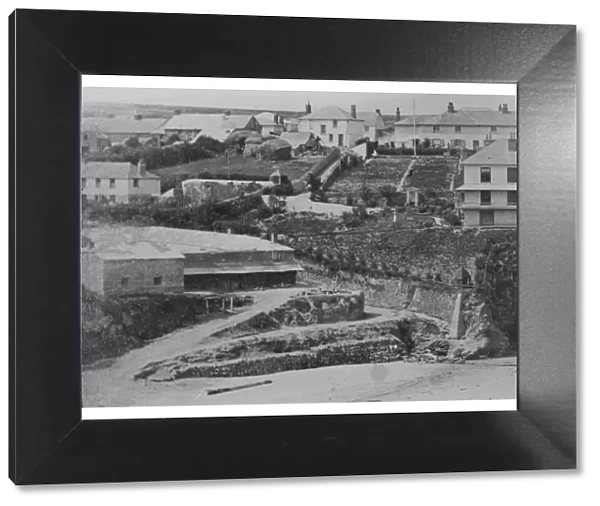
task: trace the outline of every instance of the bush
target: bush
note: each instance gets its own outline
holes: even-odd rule
[[[452,226],[460,226],[462,222],[461,221],[457,214],[453,212],[449,212],[444,215],[444,220]]]

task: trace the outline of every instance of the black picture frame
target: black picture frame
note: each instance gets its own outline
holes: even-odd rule
[[[576,468],[576,131],[576,30],[575,26],[261,17],[77,11],[17,10],[10,15],[10,345],[10,479],[18,485],[41,484],[459,472]],[[81,421],[80,320],[80,140],[81,74],[327,79],[372,81],[513,82],[518,84],[519,167],[519,317],[518,412],[494,412],[305,416],[245,418]]]

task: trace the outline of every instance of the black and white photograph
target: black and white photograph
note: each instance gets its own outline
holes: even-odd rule
[[[469,87],[447,94],[440,83],[433,93],[397,93],[365,91],[317,91],[103,87],[84,86],[82,110],[82,358],[83,408],[318,404],[406,402],[404,409],[425,403],[436,411],[436,401],[506,401],[515,405],[517,337],[517,242],[518,186],[516,96],[487,94],[485,84],[469,95]]]

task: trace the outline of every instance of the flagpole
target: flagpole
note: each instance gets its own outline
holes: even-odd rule
[[[415,100],[413,97],[413,143],[414,153],[415,159],[417,155],[416,152],[416,111]]]

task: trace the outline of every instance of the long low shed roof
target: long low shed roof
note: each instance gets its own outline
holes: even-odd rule
[[[255,264],[247,265],[230,265],[184,268],[184,275],[198,275],[221,274],[240,274],[263,273],[297,272],[305,270],[298,264],[294,264],[286,263],[287,264],[273,265],[274,264],[266,265]]]

